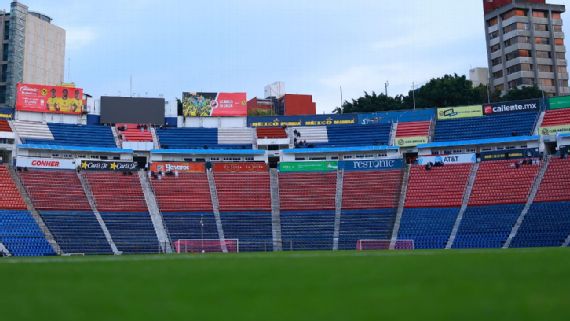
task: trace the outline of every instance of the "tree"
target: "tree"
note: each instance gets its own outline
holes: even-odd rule
[[[363,96],[357,99],[352,99],[352,101],[345,101],[340,109],[338,106],[334,111],[336,113],[364,113],[395,110],[404,109],[403,100],[403,96],[400,95],[395,97],[391,97],[384,94],[379,95],[374,92],[371,94],[365,91]]]
[[[528,99],[543,98],[543,92],[536,86],[526,86],[519,89],[516,88],[509,91],[497,101],[504,101],[523,100]]]

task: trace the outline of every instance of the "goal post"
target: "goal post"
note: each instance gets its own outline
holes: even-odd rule
[[[176,253],[222,253],[223,249],[222,245],[225,244],[227,249],[228,253],[239,253],[239,239],[225,239],[224,244],[220,239],[181,239],[174,242],[174,245]]]
[[[389,250],[392,241],[390,240],[366,239],[358,240],[356,246],[356,250],[359,251],[388,250]],[[395,240],[394,250],[411,250],[415,249],[414,244],[414,240]]]

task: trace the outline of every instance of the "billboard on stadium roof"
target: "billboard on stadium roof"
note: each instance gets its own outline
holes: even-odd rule
[[[44,113],[69,114],[76,115],[82,114],[84,108],[83,89],[67,86],[50,86],[42,85],[17,83],[16,108],[17,111],[22,111]]]
[[[234,117],[240,117],[247,116],[247,94],[242,92],[240,93],[225,93],[221,92],[217,93],[193,92],[184,92],[182,98],[182,112],[184,117],[206,117],[210,116],[217,117],[227,116]]]

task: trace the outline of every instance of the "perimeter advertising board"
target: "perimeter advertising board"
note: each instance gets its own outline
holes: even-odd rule
[[[84,102],[83,99],[83,89],[79,88],[58,86],[48,86],[32,84],[27,84],[17,83],[16,108],[17,111],[21,111],[45,113],[50,113],[67,114],[80,115],[83,111]]]
[[[540,130],[540,134],[544,136],[557,135],[555,134],[562,133],[569,133],[570,131],[570,124],[565,124],[567,125],[559,125],[555,126],[541,127]]]
[[[429,137],[427,136],[416,136],[414,137],[402,137],[396,138],[396,145],[400,147],[414,147],[421,144],[425,144],[429,142]]]
[[[16,158],[16,167],[28,168],[49,169],[75,169],[76,165],[74,160],[66,159],[57,159],[43,158],[21,157]]]
[[[134,171],[138,170],[138,163],[134,162],[116,161],[102,161],[82,160],[79,167],[83,170],[104,171]]]
[[[247,93],[224,93],[184,92],[183,95],[182,102],[183,116],[188,117],[209,117],[207,116],[220,117],[225,116],[242,117],[247,116]]]
[[[347,161],[343,161],[339,162],[339,167],[347,171],[363,171],[386,170],[399,169],[403,168],[403,159],[382,159],[380,160],[363,160]]]
[[[150,170],[153,172],[178,172],[183,173],[181,172],[188,173],[201,173],[205,172],[205,163],[191,162],[153,162],[150,166]]]
[[[437,108],[437,120],[448,120],[464,118],[480,117],[483,116],[482,105],[474,105],[472,106],[453,107],[443,108]]]
[[[242,163],[212,163],[212,169],[216,172],[268,172],[268,168],[266,163],[262,162],[246,162]]]
[[[309,161],[303,162],[283,162],[279,163],[279,172],[313,172],[334,171],[338,170],[338,165],[339,167],[338,161]]]
[[[475,163],[477,160],[475,153],[465,154],[444,155],[426,156],[422,156],[418,158],[418,165],[426,165],[431,162],[433,164],[440,162],[442,162],[445,164],[462,164]]]
[[[540,100],[536,99],[531,100],[517,101],[501,102],[490,104],[483,105],[483,110],[485,115],[490,115],[511,113],[528,112],[538,112],[540,109]]]
[[[247,119],[247,127],[284,127],[319,126],[350,125],[358,124],[358,115],[354,114],[346,114],[342,115],[321,115],[299,116],[271,116],[249,117]]]
[[[549,99],[549,108],[550,110],[563,109],[570,108],[570,96],[564,96],[560,97],[553,97]]]

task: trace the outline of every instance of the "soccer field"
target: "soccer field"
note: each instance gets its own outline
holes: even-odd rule
[[[335,252],[214,255],[92,257],[14,258],[0,260],[1,303],[0,320],[124,320],[213,320],[321,320],[325,321],[376,320],[568,320],[570,313],[570,248],[551,249],[390,252]]]

